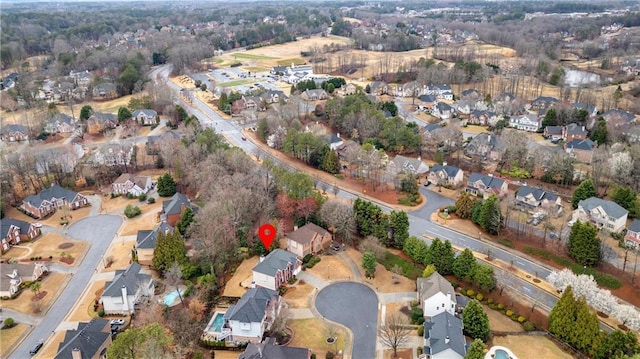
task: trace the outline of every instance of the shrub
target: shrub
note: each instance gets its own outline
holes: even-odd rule
[[[462,287],[459,288],[459,293],[464,294],[466,294],[466,289]]]
[[[203,359],[204,357],[204,355],[202,351],[198,351],[193,355],[192,359]]]
[[[146,194],[145,193],[141,193],[138,197],[138,198],[140,202],[144,202],[147,198]]]
[[[321,258],[317,256],[314,256],[314,257],[310,259],[306,266],[307,268],[311,268],[321,261]]]
[[[519,316],[517,319],[518,322],[522,324],[525,322],[526,318],[523,316]]]
[[[141,210],[138,206],[134,206],[130,204],[128,205],[127,205],[124,211],[125,216],[128,218],[132,218],[136,216],[141,214]]]
[[[104,309],[103,311],[102,309],[98,311],[97,314],[99,317],[103,317],[105,314]]]
[[[524,329],[524,330],[529,332],[531,331],[535,331],[536,329],[535,325],[531,322],[530,321],[526,321],[522,324]]]
[[[478,293],[476,297],[476,299],[480,302],[482,302],[484,298],[483,294],[479,293]]]
[[[472,297],[475,295],[475,291],[474,291],[471,289],[469,289],[466,294],[467,296]]]
[[[417,353],[418,355],[422,355],[423,353],[423,347],[417,347]]]
[[[297,279],[296,276],[292,276],[292,277],[288,279],[288,283],[290,284],[294,284],[295,283]]]
[[[287,290],[287,288],[288,287],[282,286],[278,288],[279,295],[281,295],[281,296],[285,294]]]
[[[515,247],[512,241],[507,239],[502,238],[504,239],[499,239],[498,242],[499,243],[507,247],[511,248]]]
[[[487,304],[493,304],[493,301],[490,297],[487,301]]]
[[[419,337],[423,337],[424,333],[424,326],[420,325],[422,326],[419,326],[417,330],[417,334]]]
[[[497,307],[499,310],[503,310],[504,309],[504,305],[500,303],[499,304],[498,302]]]
[[[306,255],[305,255],[302,260],[302,261],[303,264],[307,264],[311,259],[312,257],[313,259],[313,255],[310,253]]]
[[[335,355],[334,353],[329,351],[328,353],[327,351],[325,358],[328,359],[334,359]]]
[[[505,313],[505,315],[510,317],[514,314],[512,310],[507,310]]]
[[[488,304],[489,308],[493,310],[496,310],[497,308],[496,304],[492,303]]]
[[[419,324],[420,319],[423,319],[424,321],[424,315],[423,310],[419,307],[412,307],[410,314],[411,323],[415,324]]]
[[[5,329],[6,328],[12,328],[15,323],[13,318],[9,317],[10,318],[6,318],[3,323]]]
[[[3,296],[1,297],[0,298],[0,299],[4,300],[8,300],[11,298],[8,296]]]
[[[151,204],[155,203],[155,201],[156,201],[154,197],[149,197],[147,200],[148,203]]]
[[[419,304],[420,303],[416,300],[412,300],[411,305],[412,309],[413,307],[417,307]]]
[[[184,293],[184,297],[188,297],[193,293],[194,289],[194,285],[192,282],[188,282],[185,289]]]
[[[513,321],[518,321],[519,315],[517,313],[513,313],[510,317]]]
[[[313,355],[312,353],[310,359],[317,359],[317,357],[315,353]]]

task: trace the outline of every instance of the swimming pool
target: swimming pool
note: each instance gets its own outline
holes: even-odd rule
[[[176,301],[179,297],[179,295],[182,295],[183,291],[178,292],[178,290],[175,290],[171,292],[164,296],[163,301],[165,305],[170,306],[177,304]]]
[[[224,321],[224,313],[218,312],[216,312],[212,322],[209,329],[210,332],[218,333],[222,332],[222,328]]]
[[[509,355],[505,351],[500,349],[496,349],[495,352],[495,359],[509,359]]]
[[[508,348],[500,346],[494,346],[489,349],[488,353],[485,354],[484,358],[487,359],[517,359],[517,358]]]

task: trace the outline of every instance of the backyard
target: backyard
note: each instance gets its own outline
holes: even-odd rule
[[[241,285],[244,281],[246,285],[247,278],[249,280],[249,285],[252,277],[253,271],[253,267],[257,264],[259,260],[259,256],[254,256],[244,260],[238,267],[233,274],[233,275],[226,283],[223,291],[222,296],[227,297],[240,297],[246,292],[246,288]]]
[[[536,359],[543,358],[566,359],[574,358],[573,356],[562,350],[550,339],[545,336],[537,335],[528,335],[525,334],[521,335],[495,336],[492,339],[492,344],[507,347],[520,359]]]

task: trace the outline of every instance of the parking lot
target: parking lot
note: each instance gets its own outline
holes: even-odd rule
[[[218,88],[231,88],[241,93],[245,93],[248,91],[259,89],[272,90],[279,90],[277,84],[278,80],[271,77],[266,73],[260,73],[256,74],[247,72],[240,68],[227,68],[223,69],[209,70],[208,77],[214,81]],[[205,78],[207,74],[194,74],[192,78],[203,80],[203,75]],[[225,86],[225,84],[231,84],[231,86]]]

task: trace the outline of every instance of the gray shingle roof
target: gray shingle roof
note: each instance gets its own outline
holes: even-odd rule
[[[417,290],[423,300],[429,298],[438,293],[449,294],[455,294],[454,288],[448,280],[438,273],[436,272],[426,278],[421,277],[417,279]],[[454,301],[456,301],[454,296]]]
[[[132,113],[132,117],[134,117],[134,118],[141,114],[143,114],[147,117],[154,117],[154,119],[157,115],[157,112],[151,109],[138,109],[140,110],[136,110]]]
[[[288,238],[298,243],[303,244],[308,244],[312,240],[315,235],[323,236],[329,232],[327,230],[313,223],[307,223],[307,224],[288,234]]]
[[[253,268],[253,272],[254,271],[265,274],[270,276],[274,276],[278,270],[284,270],[290,262],[294,266],[298,259],[296,255],[285,250],[280,249],[276,249],[270,253],[260,262]]]
[[[133,262],[126,270],[117,270],[112,281],[106,282],[104,291],[102,295],[104,297],[121,297],[121,289],[123,286],[127,288],[127,292],[132,294],[136,293],[141,284],[147,285],[151,280],[151,275],[140,273],[141,267],[137,262]]]
[[[612,201],[605,200],[595,197],[591,197],[589,198],[578,202],[578,206],[582,208],[587,212],[589,212],[597,207],[601,207],[605,211],[607,215],[616,219],[620,218],[628,214],[628,211],[616,203]]]
[[[17,132],[25,133],[29,130],[26,126],[15,124],[11,124],[3,126],[0,132],[2,133]]]
[[[562,133],[562,127],[560,126],[546,126],[545,129],[548,135],[561,135]]]
[[[161,222],[155,229],[151,230],[139,230],[137,234],[136,243],[136,249],[154,249],[156,245],[159,233],[173,233],[174,228],[169,225],[165,222]]]
[[[270,300],[279,295],[276,291],[266,288],[253,288],[248,290],[235,305],[229,307],[229,310],[225,313],[224,318],[226,320],[236,320],[242,323],[251,323],[260,322],[264,319],[267,306]]]
[[[638,219],[634,219],[630,226],[628,227],[628,231],[636,232],[636,233],[640,232],[640,220]]]
[[[292,347],[277,345],[275,343],[275,339],[271,338],[266,338],[263,342],[258,344],[250,343],[249,344],[244,352],[240,355],[238,359],[308,359],[310,355],[310,350],[306,348]]]
[[[186,206],[192,206],[189,200],[184,194],[177,192],[172,197],[170,200],[163,201],[162,208],[163,206],[163,213],[168,214],[176,214],[181,213],[181,207],[183,203]]]
[[[72,358],[72,353],[75,349],[79,350],[81,354],[81,358],[90,358],[95,357],[98,351],[111,335],[108,327],[109,321],[105,319],[94,318],[89,323],[79,323],[77,330],[67,330],[63,341],[59,344],[57,353],[54,359],[67,359]]]
[[[459,170],[459,168],[455,166],[447,165],[442,165],[436,164],[431,168],[431,172],[437,172],[444,171],[446,172],[448,177],[455,177]]]
[[[462,331],[463,327],[461,320],[455,316],[445,311],[431,318],[424,323],[424,338],[429,340],[429,344],[430,351],[425,350],[425,353],[437,354],[446,350],[450,349],[462,356],[466,355],[466,347],[465,338]]]
[[[471,184],[476,182],[480,180],[488,188],[499,189],[503,186],[504,180],[485,174],[475,173],[471,173],[468,182]]]
[[[7,217],[0,220],[0,238],[4,238],[7,236],[9,229],[12,225],[18,227],[20,230],[20,234],[27,234],[29,229],[31,225],[29,222],[18,220],[11,218]]]
[[[579,125],[575,123],[570,123],[570,124],[566,126],[566,130],[567,134],[576,135],[587,135],[587,131],[584,126]]]
[[[51,201],[52,198],[60,199],[64,198],[69,202],[73,201],[78,194],[71,190],[66,189],[58,185],[54,185],[50,187],[45,189],[44,189],[37,194],[26,197],[23,201],[28,203],[36,207],[40,206],[44,200]]]
[[[516,195],[518,196],[525,197],[530,194],[538,201],[545,199],[549,201],[557,201],[558,196],[552,193],[547,192],[542,189],[526,186],[522,186],[517,190]]]
[[[567,142],[565,146],[568,148],[582,150],[591,151],[595,148],[595,144],[591,139],[587,138],[583,140],[578,139]]]

